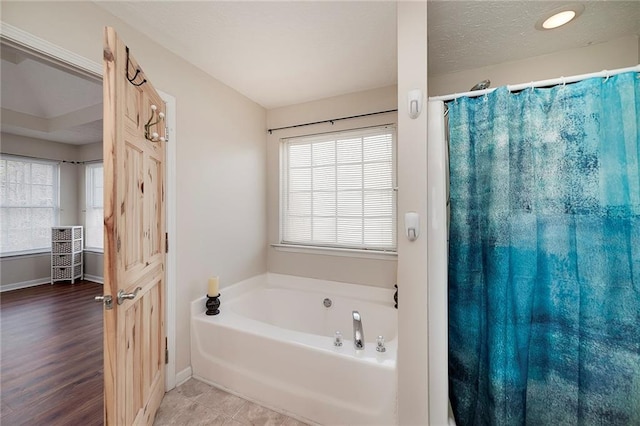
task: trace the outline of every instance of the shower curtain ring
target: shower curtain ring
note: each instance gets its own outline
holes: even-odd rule
[[[609,72],[608,70],[604,70],[605,75],[605,79],[604,82],[606,82],[609,80],[610,74],[609,76]]]

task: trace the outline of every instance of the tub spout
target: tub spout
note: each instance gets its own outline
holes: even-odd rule
[[[352,311],[353,323],[353,327],[354,345],[357,350],[361,350],[364,349],[364,338],[361,317],[358,311]]]

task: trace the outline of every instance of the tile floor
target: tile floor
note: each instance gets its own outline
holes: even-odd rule
[[[306,426],[306,424],[284,415],[216,388],[192,378],[166,394],[157,413],[154,426],[185,425],[203,425],[245,426],[249,425],[272,426]]]

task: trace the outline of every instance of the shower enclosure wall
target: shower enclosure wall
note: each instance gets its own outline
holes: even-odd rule
[[[429,417],[431,425],[447,425],[454,424],[448,408],[448,307],[447,284],[448,253],[447,233],[447,168],[445,123],[444,119],[445,107],[443,101],[428,101],[428,177],[427,181],[428,207],[427,225],[428,229],[428,250],[429,350]]]

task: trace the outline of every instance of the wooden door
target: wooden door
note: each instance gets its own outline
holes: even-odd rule
[[[105,305],[104,322],[105,424],[121,426],[136,424],[151,425],[164,394],[165,356],[165,221],[164,194],[165,146],[164,103],[128,49],[112,28],[106,27],[104,37],[104,213],[105,217],[104,282],[105,295],[112,295],[111,310]],[[129,297],[118,301],[119,292]]]

